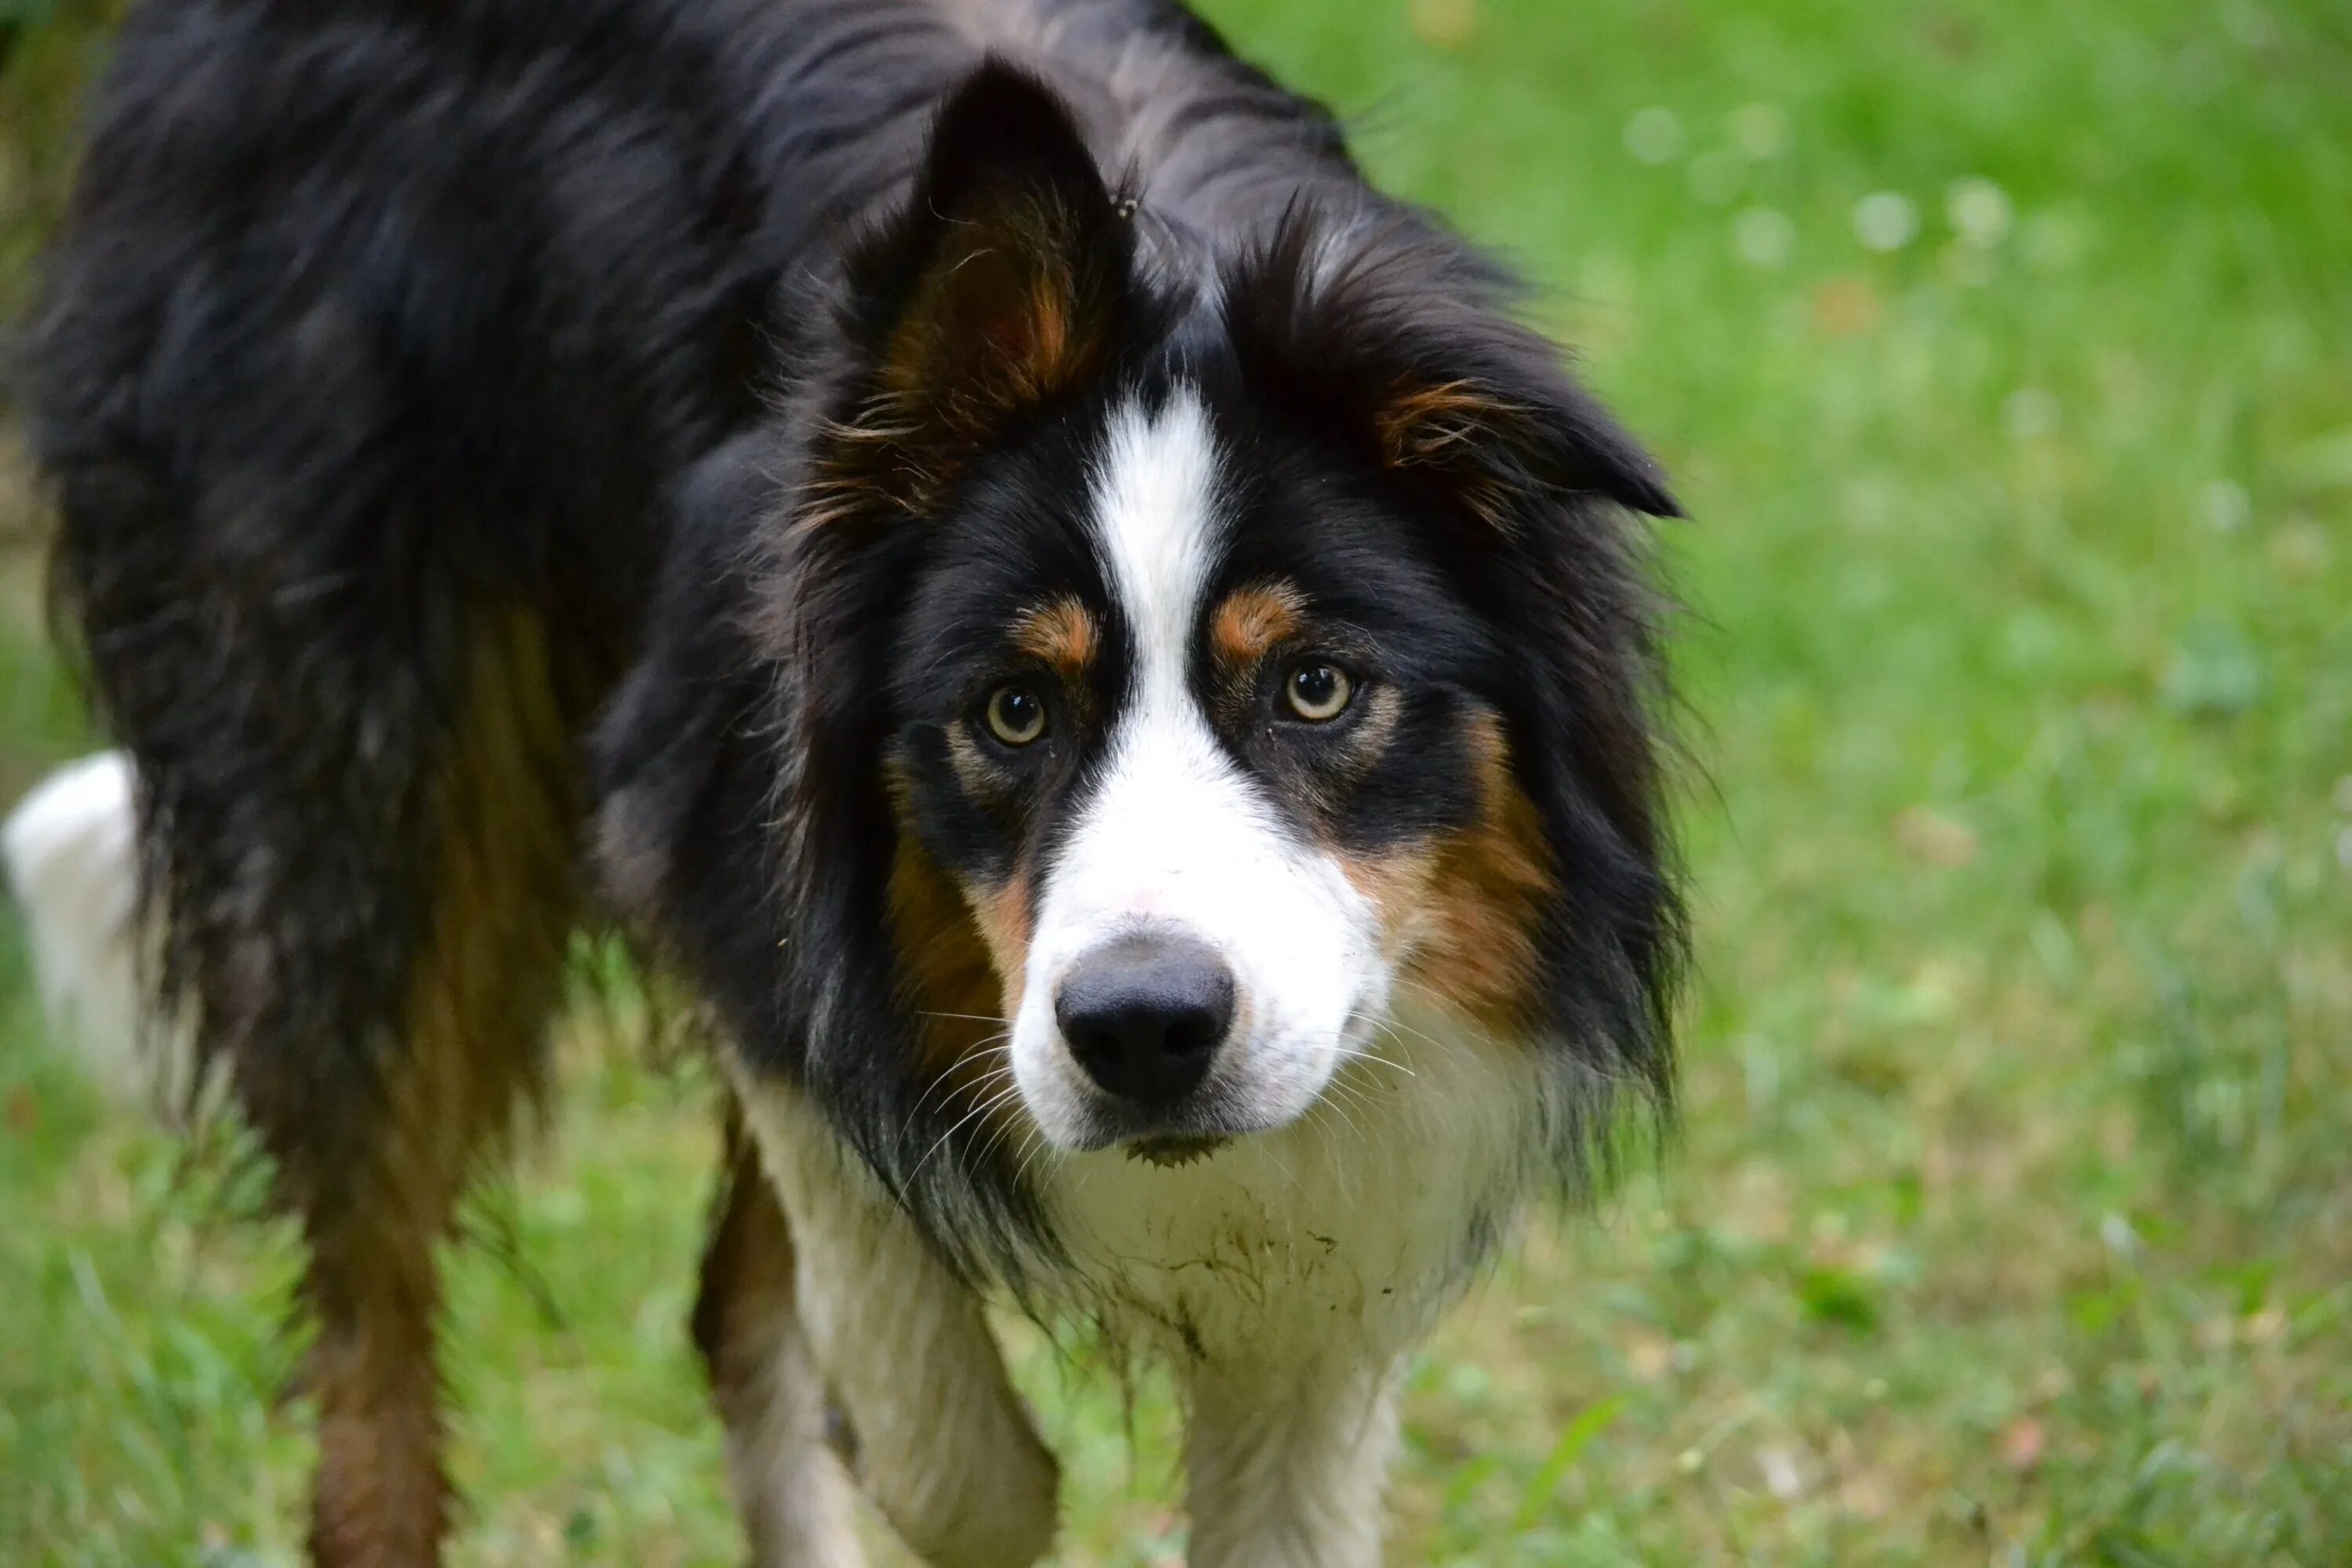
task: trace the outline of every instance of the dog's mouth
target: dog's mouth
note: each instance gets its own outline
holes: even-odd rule
[[[1244,1113],[1229,1092],[1213,1084],[1171,1106],[1146,1108],[1098,1099],[1087,1108],[1085,1127],[1076,1143],[1085,1150],[1122,1152],[1129,1159],[1171,1170],[1208,1158],[1236,1140],[1270,1130],[1278,1123]]]
[[[1162,1134],[1130,1140],[1124,1146],[1128,1158],[1166,1169],[1178,1168],[1194,1163],[1222,1149],[1230,1140],[1230,1134],[1213,1133],[1209,1134]]]

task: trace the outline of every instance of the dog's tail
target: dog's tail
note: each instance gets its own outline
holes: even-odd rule
[[[155,998],[153,984],[159,935],[140,897],[134,769],[126,752],[110,750],[61,767],[37,785],[0,825],[0,859],[26,921],[39,993],[55,1035],[72,1041],[94,1079],[113,1097],[175,1121],[194,1108],[196,1063],[191,1029]]]

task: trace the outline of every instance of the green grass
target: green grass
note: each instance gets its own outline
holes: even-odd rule
[[[1696,770],[1685,818],[1700,913],[1683,1136],[1660,1172],[1630,1180],[1592,1220],[1546,1226],[1444,1330],[1412,1373],[1391,1561],[1420,1563],[2334,1564],[2352,1558],[2352,16],[2330,0],[1890,5],[1864,0],[1225,0],[1211,7],[1241,44],[1353,115],[1375,171],[1508,251],[1543,284],[1540,312],[1586,350],[1588,375],[1667,456],[1696,520],[1671,529]],[[47,1051],[12,942],[0,955],[0,1559],[30,1564],[289,1562],[306,1456],[300,1407],[278,1408],[290,1248],[236,1216],[250,1201],[85,1090]],[[450,1317],[467,1563],[718,1563],[737,1545],[683,1321],[711,1156],[704,1082],[579,1047],[543,1146],[477,1227],[505,1241],[457,1265]],[[1118,1393],[1029,1345],[1024,1373],[1070,1466],[1066,1564],[1162,1564],[1181,1552],[1166,1389]],[[0,660],[0,792],[79,742],[15,578]],[[20,220],[53,188],[54,143],[18,123],[0,191]],[[76,51],[34,34],[18,57],[51,100]]]

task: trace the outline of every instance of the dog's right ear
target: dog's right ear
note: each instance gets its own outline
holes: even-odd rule
[[[1034,76],[990,60],[951,94],[939,115],[908,205],[851,262],[852,328],[870,357],[866,398],[851,419],[889,437],[973,447],[1088,375],[1104,362],[1130,289],[1133,250],[1130,210],[1107,185],[1068,106]]]

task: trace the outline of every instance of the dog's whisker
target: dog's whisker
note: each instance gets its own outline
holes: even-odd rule
[[[926,1089],[908,1114],[908,1121],[917,1121],[934,1097],[961,1088],[976,1090],[984,1088],[1012,1069],[1008,1052],[994,1048],[1009,1038],[1009,1031],[988,1037],[978,1043],[977,1050],[992,1059],[977,1079],[965,1080],[954,1069],[940,1073]],[[983,1059],[977,1056],[971,1059]]]
[[[1032,1124],[1024,1121],[1005,1120],[999,1121],[992,1131],[989,1141],[974,1152],[975,1163],[985,1163],[998,1146],[1017,1128],[1024,1129]],[[1007,1102],[1018,1098],[1016,1086]]]
[[[978,1117],[983,1116],[1019,1093],[1016,1081],[1000,1088],[973,1106],[940,1134],[908,1174],[907,1181],[910,1185],[919,1178],[931,1159],[966,1125]]]

